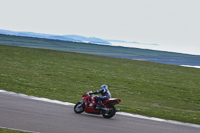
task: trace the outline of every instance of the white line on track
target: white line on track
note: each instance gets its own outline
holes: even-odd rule
[[[124,112],[117,112],[118,115],[128,116],[130,117],[143,119],[156,121],[170,123],[170,124],[174,124],[179,125],[192,127],[196,128],[200,128],[200,125],[189,123],[185,123],[172,120],[167,120],[153,117],[149,117],[135,114],[132,114]],[[25,98],[41,101],[52,103],[63,105],[70,106],[74,106],[75,104],[67,102],[57,101],[59,100],[53,100],[45,98],[41,98],[33,96],[30,96],[23,94],[13,92],[9,92],[4,90],[0,90],[0,93],[9,94],[9,95],[13,95]]]
[[[40,133],[38,132],[31,131],[18,129],[13,128],[1,127],[0,125],[0,128],[13,130],[25,132],[36,133]]]

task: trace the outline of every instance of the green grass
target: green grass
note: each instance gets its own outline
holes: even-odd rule
[[[0,89],[20,93],[53,99],[75,103],[79,101],[84,93],[91,90],[94,91],[98,90],[102,84],[107,84],[112,95],[112,97],[120,98],[122,101],[117,107],[122,109],[122,111],[155,117],[193,123],[200,124],[200,69],[194,68],[189,68],[178,66],[142,61],[114,58],[101,56],[58,51],[41,49],[26,48],[11,46],[0,45]]]
[[[18,131],[13,129],[5,129],[5,128],[0,128],[0,133],[28,133],[28,132],[24,132],[24,131]],[[29,133],[30,133],[30,132]]]

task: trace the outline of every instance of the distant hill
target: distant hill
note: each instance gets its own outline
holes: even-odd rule
[[[79,42],[70,41],[56,40],[41,38],[30,37],[5,35],[6,34],[0,34],[0,44],[7,45],[25,47],[37,48],[48,49],[64,51],[81,53],[97,55],[113,57],[120,58],[136,60],[149,61],[153,62],[169,64],[178,65],[183,65],[200,66],[200,56],[198,55],[194,55],[184,54],[169,52],[160,51],[144,49],[135,48],[131,48],[116,46],[102,45],[89,43]]]
[[[93,37],[86,37],[75,35],[59,35],[43,34],[39,33],[27,32],[17,32],[13,31],[5,30],[0,29],[0,34],[10,35],[19,36],[33,37],[42,38],[48,39],[61,40],[66,41],[81,42],[89,43],[102,44],[110,44],[110,42],[99,38]]]

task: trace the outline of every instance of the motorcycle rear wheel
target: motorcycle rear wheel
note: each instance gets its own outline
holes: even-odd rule
[[[113,105],[109,105],[107,106],[109,109],[109,111],[102,111],[102,114],[104,118],[110,118],[114,116],[116,112],[116,110],[114,106]]]
[[[74,112],[79,114],[83,112],[84,112],[85,108],[85,107],[84,103],[78,102],[74,107]]]

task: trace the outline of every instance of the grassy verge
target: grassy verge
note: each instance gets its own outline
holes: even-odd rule
[[[29,132],[19,131],[11,129],[8,129],[0,128],[0,133],[31,133]]]
[[[10,91],[31,95],[75,103],[81,99],[83,93],[90,90],[95,91],[99,89],[102,84],[107,84],[113,97],[121,98],[122,102],[117,106],[123,110],[123,111],[133,113],[149,116],[200,124],[200,69],[183,67],[179,66],[162,64],[150,62],[132,60],[115,58],[75,53],[40,49],[35,49],[1,45],[0,46],[0,89]]]

